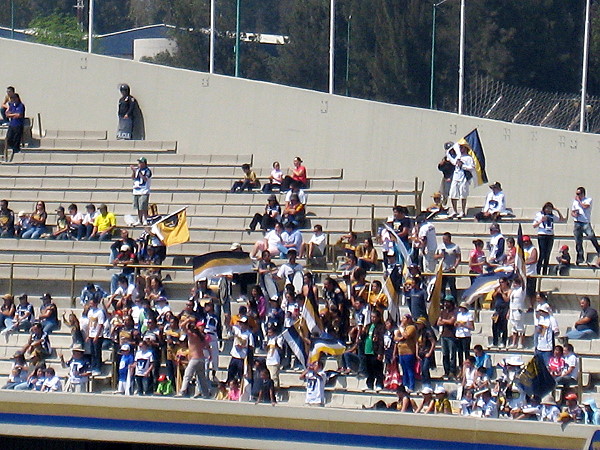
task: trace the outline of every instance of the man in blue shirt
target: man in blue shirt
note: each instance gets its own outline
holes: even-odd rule
[[[20,146],[22,138],[25,113],[25,106],[21,102],[19,94],[15,93],[11,96],[6,115],[9,121],[9,125],[6,137],[6,146],[12,149],[13,153],[18,153],[20,150]]]

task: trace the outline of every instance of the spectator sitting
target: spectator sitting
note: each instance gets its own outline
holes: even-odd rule
[[[556,380],[557,385],[569,386],[577,383],[578,373],[579,358],[574,352],[573,345],[567,343],[564,347],[564,357],[565,363],[564,370]]]
[[[273,168],[268,178],[270,182],[268,182],[263,185],[262,192],[266,194],[271,193],[275,189],[281,190],[281,184],[283,180],[283,173],[280,168],[280,163],[277,161],[275,161],[272,166]]]
[[[431,197],[433,201],[433,203],[427,208],[426,212],[431,214],[435,214],[447,212],[448,210],[449,209],[445,208],[442,202],[442,194],[439,192],[435,192]],[[453,167],[452,165],[452,170],[454,170]]]
[[[299,184],[297,182],[293,181],[291,184],[290,189],[286,194],[285,199],[285,207],[287,207],[290,201],[292,194],[297,194],[300,202],[301,203],[306,206],[307,202],[307,195],[304,190],[300,188]]]
[[[28,214],[24,211],[20,211],[18,214],[17,219],[15,226],[15,237],[19,237],[28,230],[33,227]]]
[[[579,319],[575,323],[573,328],[565,335],[570,339],[594,339],[598,338],[599,332],[599,323],[597,311],[591,307],[591,302],[588,296],[583,296],[580,300],[581,311]]]
[[[279,246],[282,242],[283,227],[280,223],[276,223],[274,229],[266,233],[263,239],[260,240],[255,243],[250,255],[251,258],[256,258],[257,254],[267,249],[273,257],[279,256],[280,251]]]
[[[336,242],[335,246],[343,249],[345,255],[347,256],[356,254],[357,242],[357,234],[354,232],[349,232],[348,234],[344,235]]]
[[[308,182],[306,168],[302,164],[302,159],[298,156],[294,158],[293,165],[289,170],[290,175],[286,175],[283,180],[281,186],[281,191],[284,192],[290,189],[291,184],[294,180],[298,187],[302,189],[306,188],[308,186]]]
[[[116,218],[114,214],[110,212],[105,204],[101,204],[99,208],[100,213],[94,220],[93,226],[93,230],[90,236],[89,235],[89,240],[98,240],[103,241],[112,239],[112,234],[116,227]]]
[[[30,354],[30,359],[33,364],[37,364],[51,355],[51,349],[50,342],[47,334],[43,332],[42,326],[38,321],[32,325],[30,335],[27,344],[22,348],[22,353],[26,355]]]
[[[297,226],[302,226],[304,223],[306,213],[305,209],[305,205],[301,203],[297,194],[293,193],[290,197],[289,201],[286,205],[282,212],[282,220],[283,224],[292,223]]]
[[[473,347],[474,354],[476,359],[475,363],[475,367],[480,368],[478,367],[483,367],[488,378],[491,378],[493,375],[493,368],[492,361],[490,355],[485,352],[480,344],[478,344]]]
[[[6,344],[8,342],[9,335],[14,332],[23,331],[29,331],[34,318],[34,308],[28,301],[28,297],[25,293],[19,296],[19,303],[16,307],[11,326],[6,328],[0,332],[0,335],[4,335]]]
[[[366,270],[366,271],[375,269],[378,261],[378,256],[377,251],[374,247],[372,238],[370,237],[365,239],[364,243],[357,246],[356,249],[356,253],[358,264],[358,266]]]
[[[559,345],[556,345],[553,350],[553,354],[550,358],[547,367],[550,373],[554,378],[556,380],[561,376],[565,369],[566,365],[565,361],[563,357],[563,347]]]
[[[442,385],[435,388],[434,395],[435,395],[434,408],[434,414],[446,414],[451,415],[452,413],[451,403],[450,403],[446,389]]]
[[[113,243],[110,248],[111,252],[109,258],[109,264],[113,264],[115,260],[123,245],[127,245],[135,254],[138,248],[136,241],[129,236],[129,232],[125,229],[121,229],[120,234],[120,238]]]
[[[281,207],[275,195],[271,194],[268,198],[267,203],[264,214],[256,213],[254,216],[247,229],[248,232],[255,230],[257,225],[260,224],[262,230],[269,230],[273,229],[276,223],[280,222],[281,216]]]
[[[320,224],[316,224],[313,228],[313,234],[311,238],[308,243],[304,243],[302,244],[300,257],[306,257],[309,262],[311,258],[316,258],[325,256],[326,245],[327,241],[327,236],[323,233],[323,229]]]
[[[89,203],[86,207],[86,212],[83,216],[82,224],[85,229],[85,236],[80,239],[81,240],[85,239],[89,239],[92,234],[94,226],[94,222],[96,218],[100,213],[96,209],[95,205]]]
[[[43,383],[41,388],[41,392],[62,392],[62,382],[60,378],[56,375],[55,371],[51,366],[45,370],[46,378]]]
[[[139,264],[145,265],[149,265],[158,266],[162,264],[162,259],[156,247],[152,246],[146,246],[145,249],[138,253]],[[160,276],[161,271],[157,268],[148,268],[142,270],[141,274],[147,278],[151,276]]]
[[[42,201],[38,201],[36,204],[35,211],[29,216],[30,228],[21,235],[21,238],[26,239],[36,239],[40,238],[42,234],[46,232],[46,224],[47,214],[45,208],[45,203]]]
[[[7,237],[10,238],[14,237],[15,233],[15,225],[14,212],[8,208],[8,201],[3,199],[0,203],[0,237],[5,238]]]
[[[231,188],[230,192],[234,193],[237,192],[242,192],[245,190],[250,191],[255,188],[260,188],[260,182],[259,182],[255,172],[251,170],[251,166],[246,163],[241,166],[245,177],[235,182]]]
[[[97,299],[99,302],[103,298],[107,296],[107,294],[100,286],[90,282],[82,289],[80,296],[80,301],[83,306],[87,305],[89,301],[93,298]]]
[[[63,206],[58,206],[60,207],[56,210],[57,216],[57,221],[56,230],[48,237],[52,239],[65,240],[70,239],[70,235],[67,217],[65,214],[65,210]]]
[[[485,204],[481,212],[477,213],[475,217],[477,221],[491,221],[496,222],[500,220],[502,216],[507,214],[505,196],[502,190],[501,184],[497,181],[489,186],[492,191],[487,195]]]
[[[292,222],[288,222],[285,226],[285,230],[281,235],[281,242],[278,247],[281,255],[286,255],[290,249],[295,249],[298,255],[302,246],[303,242],[302,234],[296,228]]]
[[[85,235],[86,228],[83,224],[83,215],[80,213],[78,211],[77,205],[71,203],[68,208],[69,215],[67,216],[67,220],[69,228],[69,232],[71,239],[81,240]]]
[[[571,257],[569,253],[569,247],[566,245],[562,245],[559,251],[559,255],[556,258],[558,264],[555,268],[554,274],[562,276],[568,276],[569,274],[571,263]]]
[[[505,259],[505,239],[501,232],[499,224],[493,222],[490,226],[490,239],[487,246],[489,253],[488,252],[487,266],[493,268],[503,264]]]

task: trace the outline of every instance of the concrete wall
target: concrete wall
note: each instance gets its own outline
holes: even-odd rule
[[[497,122],[439,112],[348,98],[270,84],[169,68],[26,43],[0,39],[0,52],[7,63],[2,70],[2,83],[15,85],[26,103],[29,116],[41,112],[44,127],[49,129],[108,130],[114,136],[119,83],[129,83],[143,110],[146,128],[146,138],[150,140],[178,140],[182,153],[254,153],[256,166],[269,166],[272,160],[279,159],[285,168],[296,154],[302,156],[308,167],[344,167],[346,179],[413,179],[416,175],[427,181],[426,192],[437,190],[439,177],[436,165],[442,155],[442,144],[448,140],[456,140],[478,126],[485,149],[490,180],[500,180],[506,188],[509,206],[537,206],[549,200],[562,208],[568,206],[577,185],[586,185],[591,196],[600,197],[600,189],[596,182],[596,171],[600,161],[600,136]],[[472,192],[479,197],[487,194],[487,188],[481,187]]]

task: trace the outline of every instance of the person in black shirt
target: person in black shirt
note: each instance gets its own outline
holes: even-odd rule
[[[121,95],[118,106],[118,114],[119,122],[117,134],[117,139],[126,140],[130,140],[132,139],[134,111],[136,103],[136,99],[130,95],[130,87],[126,84],[121,84],[119,88]]]
[[[566,336],[570,339],[596,339],[599,335],[599,320],[597,311],[593,308],[591,308],[591,302],[588,296],[583,296],[580,300],[581,311],[580,318],[576,321],[572,330],[568,332]]]
[[[14,225],[14,212],[8,208],[8,201],[3,199],[0,203],[0,237],[6,237],[10,238],[14,237],[15,230]]]
[[[438,169],[442,174],[442,178],[440,186],[440,192],[442,195],[442,205],[446,206],[449,195],[450,187],[455,167],[447,158],[448,157],[444,156],[438,165]],[[455,144],[451,142],[446,142],[444,145],[444,149],[446,152]]]

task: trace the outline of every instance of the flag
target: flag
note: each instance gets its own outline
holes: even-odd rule
[[[202,278],[209,278],[217,276],[228,275],[236,273],[249,273],[253,272],[253,265],[248,253],[244,252],[230,251],[218,251],[204,254],[193,258],[193,268],[194,280],[197,281]]]
[[[394,236],[396,240],[394,244],[395,253],[400,256],[405,269],[407,270],[409,258],[408,250],[400,238],[395,230],[386,223],[383,226]],[[400,261],[397,262],[400,263]]]
[[[526,281],[526,265],[525,260],[524,245],[522,227],[520,223],[518,227],[517,240],[516,251],[515,264],[515,268],[523,280],[524,285]]]
[[[402,276],[401,276],[397,265],[395,265],[385,281],[382,289],[388,300],[388,312],[390,317],[396,322],[398,322],[399,310],[399,296],[402,286]]]
[[[320,335],[323,331],[323,327],[321,319],[319,316],[317,311],[315,311],[314,307],[311,301],[306,300],[302,309],[301,317],[310,333],[315,333]]]
[[[302,337],[303,332],[300,325],[298,320],[293,326],[287,328],[283,331],[281,335],[302,366],[306,368],[307,356],[307,352],[305,343]]]
[[[541,356],[535,354],[528,364],[524,368],[520,375],[518,376],[517,381],[520,386],[527,395],[536,395],[542,397],[554,389],[556,384],[554,379],[548,370]]]
[[[312,341],[312,348],[309,355],[309,362],[312,363],[319,360],[321,353],[334,356],[340,356],[344,354],[346,350],[345,345],[340,341],[336,339],[332,338],[318,338]]]
[[[511,272],[502,270],[495,272],[482,274],[476,277],[470,287],[463,292],[462,296],[462,300],[468,304],[472,304],[478,296],[487,294],[493,291],[497,287],[499,286],[499,279],[503,277],[510,279],[514,278],[514,272]]]
[[[184,207],[176,212],[163,218],[157,222],[153,224],[151,230],[162,242],[166,247],[173,245],[180,244],[190,241],[190,236],[186,214],[187,207]]]
[[[488,182],[488,178],[486,172],[486,165],[484,153],[477,129],[476,128],[456,143],[468,147],[468,153],[473,159],[475,167],[475,174],[474,181],[476,186],[478,186]]]
[[[437,323],[440,313],[440,307],[442,299],[442,284],[443,262],[441,259],[437,267],[435,279],[432,290],[429,297],[429,307],[428,309],[429,323],[433,324]],[[416,320],[417,318],[413,318]]]

